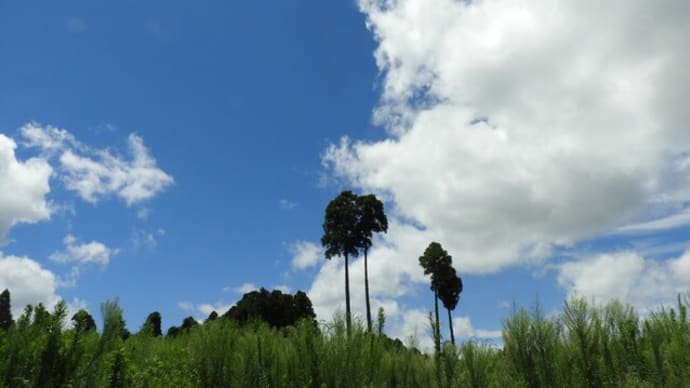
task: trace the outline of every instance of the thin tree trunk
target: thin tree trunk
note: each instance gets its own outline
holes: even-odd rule
[[[438,296],[437,291],[434,291],[435,301],[435,315],[436,325],[435,332],[436,330],[435,337],[435,344],[437,352],[440,351],[440,324],[439,317],[438,300]]]
[[[351,332],[351,312],[350,301],[349,278],[349,266],[348,255],[346,254],[344,255],[345,263],[345,280],[346,302],[346,325],[348,337]]]
[[[451,310],[449,309],[447,309],[448,313],[449,324],[451,343],[455,346],[455,342],[453,325],[452,318]]]
[[[368,331],[370,334],[372,331],[372,322],[370,304],[369,290],[368,281],[368,269],[367,252],[368,250],[365,246],[364,253],[364,262],[365,288],[366,308]]]

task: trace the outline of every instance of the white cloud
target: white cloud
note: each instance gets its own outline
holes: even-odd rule
[[[214,311],[219,315],[221,315],[228,311],[234,304],[227,304],[221,301],[214,303],[205,303],[195,304],[191,302],[187,301],[178,302],[178,308],[188,313],[193,314],[195,320],[202,322]]]
[[[184,311],[192,311],[196,308],[194,308],[194,304],[188,301],[182,301],[177,303],[178,307],[179,308]]]
[[[470,317],[464,316],[459,317],[453,317],[453,323],[454,333],[456,340],[469,339],[497,339],[502,337],[502,330],[493,330],[475,329],[472,324]],[[444,333],[444,337],[449,335]]]
[[[252,291],[255,291],[259,289],[254,283],[245,283],[233,289],[236,293],[237,293],[241,295],[248,293]]]
[[[607,254],[598,254],[579,261],[574,261],[561,264],[558,268],[558,282],[568,293],[568,297],[581,296],[602,303],[615,298],[624,303],[628,303],[643,311],[650,311],[662,305],[672,304],[677,294],[690,292],[690,250],[677,258],[664,260],[645,259],[636,252],[619,252]]]
[[[431,241],[439,241],[452,256],[460,273],[492,273],[511,266],[534,265],[548,260],[555,248],[567,247],[648,215],[671,217],[690,200],[690,129],[690,113],[683,102],[690,98],[690,79],[685,67],[690,58],[690,27],[680,15],[689,12],[690,2],[666,1],[661,5],[644,1],[612,1],[595,8],[575,0],[490,1],[462,2],[451,0],[359,0],[359,5],[378,44],[374,57],[382,76],[382,96],[373,118],[388,130],[386,140],[363,142],[345,138],[325,150],[322,160],[333,178],[344,180],[346,185],[386,198],[390,227],[371,252],[370,284],[376,297],[396,299],[425,281],[416,259]],[[309,294],[318,313],[327,315],[344,306],[343,268],[337,261],[322,265]],[[352,309],[360,313],[363,290],[360,260],[353,260],[351,270]]]
[[[56,286],[60,288],[73,288],[77,286],[77,282],[81,273],[81,268],[78,264],[71,267],[69,272],[65,274],[58,276],[56,280]]]
[[[35,122],[31,122],[22,126],[19,131],[23,139],[22,145],[29,147],[35,147],[40,149],[45,153],[49,155],[62,150],[66,147],[73,147],[84,148],[73,135],[66,130],[48,125],[44,126]]]
[[[33,223],[51,218],[51,207],[46,197],[50,190],[49,179],[53,170],[43,158],[32,158],[25,161],[18,160],[15,155],[16,143],[11,139],[0,133],[0,243],[4,242],[7,233],[12,226],[19,223]]]
[[[131,244],[135,250],[138,250],[144,248],[149,250],[153,250],[158,244],[158,238],[165,236],[165,229],[159,228],[154,231],[134,228],[132,232],[130,239]]]
[[[218,302],[213,304],[207,303],[203,303],[196,306],[197,311],[202,315],[205,320],[214,310],[217,314],[221,315],[228,311],[234,304],[229,304],[221,302]]]
[[[149,217],[151,212],[149,208],[142,208],[138,210],[137,209],[136,216],[137,218],[143,221],[146,221]]]
[[[156,161],[145,146],[141,137],[131,133],[128,138],[128,149],[132,159],[128,160],[118,155],[114,155],[107,149],[94,149],[79,142],[68,131],[31,122],[20,129],[27,146],[38,147],[48,157],[59,153],[60,168],[59,175],[66,188],[77,193],[83,200],[94,203],[107,196],[116,195],[125,201],[128,206],[148,200],[174,183],[174,179],[162,170],[157,167]]]
[[[617,230],[621,232],[632,233],[637,233],[652,232],[680,227],[690,224],[690,209],[686,208],[681,212],[665,217],[635,224],[625,225]]]
[[[53,273],[46,269],[42,268],[40,264],[26,257],[7,256],[0,252],[0,290],[9,289],[11,296],[11,304],[13,317],[17,319],[27,304],[37,305],[39,303],[43,303],[46,307],[50,309],[58,302],[59,298],[56,294],[56,279]]]
[[[100,160],[78,156],[70,150],[65,151],[60,158],[61,165],[65,172],[64,180],[67,188],[76,192],[85,200],[89,202],[97,202],[101,197],[111,194],[115,194],[124,200],[129,205],[149,199],[173,183],[173,178],[157,167],[155,160],[149,155],[148,150],[144,147],[142,139],[136,135],[130,134],[128,141],[130,151],[133,157],[132,161],[126,161],[105,151],[100,151]]]
[[[327,149],[323,159],[333,174],[364,190],[377,193],[393,201],[393,213],[425,226],[420,232],[440,242],[472,273],[494,272],[503,268],[546,260],[553,246],[566,246],[612,229],[641,213],[661,193],[676,189],[679,162],[690,149],[689,113],[681,101],[687,100],[690,82],[685,69],[689,54],[684,48],[690,44],[690,26],[676,15],[690,4],[670,1],[666,7],[642,1],[613,1],[595,9],[576,1],[499,1],[466,3],[450,0],[363,1],[359,4],[379,45],[374,56],[383,75],[383,95],[374,117],[389,129],[389,139],[368,143],[346,140]],[[403,238],[390,231],[385,239],[395,245]]]
[[[288,249],[292,256],[291,264],[294,269],[300,270],[312,267],[317,264],[323,255],[323,251],[321,246],[307,241],[297,241],[290,245]]]
[[[290,294],[291,292],[291,290],[289,286],[285,285],[276,285],[272,287],[274,290],[278,290],[285,294]]]
[[[109,263],[110,257],[118,253],[117,249],[109,248],[101,242],[93,241],[86,243],[77,243],[77,239],[73,236],[68,234],[63,241],[66,248],[62,251],[58,251],[52,254],[49,258],[54,261],[63,263],[74,262],[84,264],[93,263],[105,266]]]
[[[401,223],[394,219],[389,219],[388,234],[399,236],[395,241],[376,239],[368,257],[370,295],[372,299],[385,300],[398,298],[418,287],[413,283],[426,283],[427,281],[418,262],[418,258],[432,239],[432,236],[410,225]],[[335,257],[329,260],[325,260],[314,280],[308,294],[320,319],[330,320],[336,310],[345,311],[344,268],[342,257]],[[365,312],[363,256],[358,258],[350,258],[350,283],[352,311],[362,316]],[[455,261],[456,266],[460,272],[464,272],[462,263]],[[372,315],[378,307],[372,306]]]
[[[283,209],[287,210],[295,208],[297,205],[297,203],[290,201],[286,199],[280,199],[279,202],[280,207]]]

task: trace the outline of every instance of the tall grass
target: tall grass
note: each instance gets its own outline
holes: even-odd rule
[[[446,342],[436,355],[428,355],[403,347],[384,336],[368,333],[361,323],[356,323],[348,337],[343,319],[337,319],[318,328],[306,321],[279,331],[258,323],[242,327],[227,319],[210,321],[174,338],[153,337],[146,330],[123,341],[121,310],[115,302],[107,302],[102,305],[103,330],[99,333],[78,327],[65,329],[65,306],[60,302],[51,313],[41,305],[27,308],[15,325],[6,331],[0,330],[0,387],[399,387],[690,387],[690,326],[687,315],[687,304],[679,299],[677,305],[641,318],[632,308],[615,302],[598,307],[580,299],[566,301],[559,315],[546,316],[538,305],[530,310],[516,308],[504,322],[503,348],[470,340],[456,347]]]

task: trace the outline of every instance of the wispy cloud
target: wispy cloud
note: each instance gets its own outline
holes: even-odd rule
[[[676,228],[688,225],[690,224],[690,209],[687,208],[682,211],[672,215],[650,221],[627,225],[617,229],[618,232],[627,233],[640,233],[653,232]]]
[[[323,249],[319,245],[306,241],[298,241],[291,244],[288,248],[292,256],[291,265],[294,269],[300,270],[315,266],[323,255]]]
[[[281,209],[288,210],[295,208],[297,205],[297,203],[290,201],[286,199],[280,199],[279,202]]]
[[[76,238],[72,235],[68,234],[63,241],[66,249],[51,254],[49,258],[53,261],[63,263],[75,262],[82,264],[98,264],[102,266],[106,266],[112,256],[117,254],[119,250],[117,249],[108,248],[105,244],[97,241],[93,241],[86,243],[78,243]]]
[[[130,159],[114,154],[109,149],[95,149],[80,142],[68,131],[50,126],[45,126],[35,123],[28,123],[20,129],[26,147],[38,147],[46,158],[59,154],[60,168],[57,173],[67,189],[76,192],[83,200],[93,203],[111,195],[117,196],[124,200],[128,206],[150,199],[174,183],[174,179],[158,167],[156,161],[144,144],[143,139],[135,134],[129,134],[127,141]]]

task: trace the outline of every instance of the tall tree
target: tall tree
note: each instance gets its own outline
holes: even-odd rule
[[[372,194],[357,197],[357,203],[359,212],[358,233],[360,236],[360,248],[362,248],[364,253],[364,272],[365,288],[366,310],[368,330],[372,332],[372,321],[370,303],[368,277],[368,251],[372,244],[372,237],[373,233],[387,232],[388,226],[388,222],[384,210],[383,203]]]
[[[461,278],[457,274],[455,269],[451,264],[447,268],[443,269],[440,275],[440,282],[438,295],[442,302],[448,313],[449,326],[451,342],[455,346],[455,342],[451,311],[455,309],[459,300],[459,297],[463,289],[463,284]]]
[[[11,298],[9,290],[5,289],[0,295],[0,329],[8,330],[14,323],[13,318],[11,312]]]
[[[419,257],[419,262],[423,269],[425,275],[431,275],[431,289],[434,293],[435,323],[435,347],[437,352],[440,351],[440,327],[438,307],[438,303],[441,280],[441,275],[452,263],[452,257],[442,248],[441,244],[432,241],[426,249],[423,255]]]
[[[343,256],[345,263],[345,283],[346,305],[346,320],[347,332],[351,333],[351,315],[349,281],[349,256],[356,257],[358,254],[358,249],[361,245],[361,235],[358,227],[359,215],[357,197],[352,191],[343,191],[327,205],[325,212],[325,219],[323,225],[324,234],[320,241],[325,248],[325,255],[326,259],[330,259],[334,256]]]

